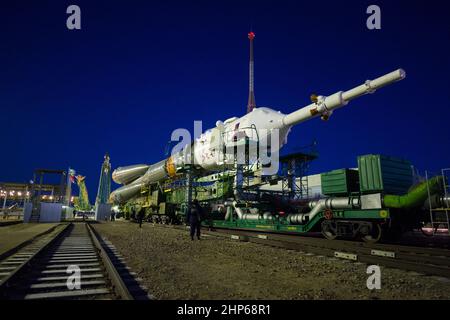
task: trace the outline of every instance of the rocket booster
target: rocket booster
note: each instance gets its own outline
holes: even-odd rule
[[[223,168],[224,162],[223,150],[236,144],[240,137],[261,137],[274,130],[278,130],[279,136],[278,147],[281,148],[287,141],[287,136],[293,126],[308,120],[318,117],[325,121],[329,119],[335,110],[345,106],[352,100],[364,95],[372,93],[383,87],[404,79],[406,75],[405,70],[399,69],[373,80],[368,80],[362,84],[347,91],[340,91],[328,96],[311,96],[312,103],[287,115],[269,108],[257,108],[240,118],[235,117],[222,122],[217,120],[216,127],[205,132],[191,144],[189,149],[184,149],[174,154],[168,158],[152,165],[136,165],[117,168],[112,175],[114,182],[125,185],[111,193],[110,200],[115,203],[122,203],[139,193],[142,186],[158,182],[177,175],[178,168],[182,168],[186,164],[194,163],[196,167],[209,171],[214,171]],[[258,143],[268,143],[264,139]]]

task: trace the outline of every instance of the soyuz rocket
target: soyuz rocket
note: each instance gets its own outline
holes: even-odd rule
[[[253,32],[249,34],[250,44],[250,87],[248,109],[248,113],[241,117],[233,117],[223,122],[218,120],[215,127],[204,132],[189,145],[165,159],[152,165],[141,164],[117,168],[112,175],[113,181],[124,186],[111,193],[110,201],[117,204],[123,203],[138,194],[144,185],[157,183],[169,178],[174,178],[179,175],[181,170],[188,165],[193,165],[197,169],[207,172],[222,170],[227,163],[230,168],[234,163],[233,154],[226,150],[233,150],[237,143],[245,138],[251,138],[259,137],[258,148],[263,148],[270,144],[271,152],[278,151],[286,144],[288,135],[292,127],[303,122],[316,118],[320,118],[325,121],[329,119],[334,111],[345,106],[352,100],[367,94],[371,94],[383,87],[404,79],[406,75],[404,70],[398,69],[373,80],[369,80],[347,91],[339,91],[328,96],[312,96],[310,104],[291,113],[287,114],[268,108],[259,108],[255,106],[253,87],[253,40],[255,36]],[[272,143],[275,136],[278,143]]]

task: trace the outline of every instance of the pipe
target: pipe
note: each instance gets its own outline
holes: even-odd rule
[[[428,197],[428,187],[431,195],[439,193],[442,182],[442,176],[438,176],[426,181],[425,181],[414,187],[411,191],[404,195],[399,196],[397,195],[385,195],[383,201],[384,199],[384,206],[388,208],[403,209],[413,208],[418,207],[424,204]]]
[[[440,203],[442,208],[450,208],[450,197],[441,197],[440,199]]]
[[[441,208],[445,209],[446,208],[450,208],[450,197],[448,197],[442,196],[438,194],[434,194],[429,197],[424,203],[424,208],[427,210]]]
[[[271,214],[273,213],[267,212],[265,213],[264,213],[262,217],[263,217],[264,220],[273,220],[274,218],[275,217]]]
[[[225,220],[227,221],[231,220],[232,215],[233,211],[233,208],[231,206],[227,206],[229,207],[226,207],[226,211]]]
[[[235,210],[237,214],[239,219],[243,219],[243,215],[244,215],[242,208],[238,207],[237,208],[238,201],[233,201],[232,205]]]
[[[239,220],[251,220],[253,221],[262,219],[260,214],[244,213],[244,210],[240,207],[237,206],[238,202],[239,201],[233,201],[233,207],[235,210]]]
[[[262,219],[260,218],[262,217],[258,214],[243,214],[242,220],[247,220],[254,221]]]
[[[287,216],[288,222],[292,224],[303,224],[314,219],[315,216],[321,212],[326,209],[351,209],[360,207],[360,197],[341,197],[339,198],[328,198],[310,202],[309,205],[312,209],[309,213],[303,214],[292,214]]]
[[[360,197],[341,197],[339,198],[331,198],[321,199],[317,201],[311,201],[309,204],[311,211],[305,214],[296,214],[288,215],[287,219],[290,224],[303,224],[314,219],[315,216],[326,209],[351,209],[360,207]],[[427,180],[418,185],[408,193],[402,196],[392,195],[385,195],[383,198],[384,206],[388,208],[393,208],[404,209],[417,207],[423,204],[428,197]],[[428,180],[428,187],[431,194],[439,193],[442,182],[442,177],[438,176]],[[441,203],[447,202],[449,204],[449,199],[441,198]]]

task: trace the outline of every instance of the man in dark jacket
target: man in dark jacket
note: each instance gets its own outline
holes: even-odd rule
[[[139,227],[142,228],[142,224],[145,214],[145,210],[143,209],[141,209],[138,214],[137,219],[138,217]]]
[[[190,224],[190,235],[192,240],[194,240],[194,235],[196,234],[197,235],[197,239],[200,240],[200,233],[202,214],[202,209],[199,203],[195,198],[189,206],[186,219]]]

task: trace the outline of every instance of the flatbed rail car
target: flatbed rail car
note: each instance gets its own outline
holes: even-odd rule
[[[424,227],[430,220],[429,207],[448,207],[449,202],[444,193],[445,177],[439,176],[421,181],[414,178],[411,163],[401,159],[377,155],[358,156],[358,169],[342,169],[320,174],[323,198],[295,201],[284,199],[280,193],[261,189],[262,181],[249,186],[246,199],[240,199],[235,190],[233,173],[229,171],[197,178],[193,184],[193,198],[199,200],[205,211],[203,226],[214,228],[229,228],[300,234],[311,232],[321,232],[327,239],[346,238],[358,238],[370,242],[377,242],[383,237],[399,237],[403,232]],[[123,213],[130,218],[141,210],[145,211],[146,220],[156,223],[180,223],[184,221],[187,199],[186,184],[181,180],[168,180],[163,183],[151,185],[138,196],[130,200],[121,208]],[[448,218],[443,215],[434,218],[443,225],[448,227]]]

